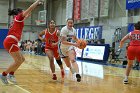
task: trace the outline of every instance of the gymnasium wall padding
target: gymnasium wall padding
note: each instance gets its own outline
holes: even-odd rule
[[[0,29],[0,49],[3,49],[4,48],[3,43],[3,42],[6,37],[8,33],[8,29]]]

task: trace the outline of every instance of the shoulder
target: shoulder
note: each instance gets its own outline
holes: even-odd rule
[[[63,26],[61,30],[67,30],[67,26],[64,26],[64,28]]]
[[[57,28],[56,31],[57,36],[61,35],[60,34],[60,32]]]
[[[56,28],[56,33],[60,33],[61,32],[57,29]]]
[[[65,25],[63,28],[62,26],[61,32],[66,32],[67,31],[67,27]]]
[[[23,14],[21,13],[20,13],[14,17],[14,20],[17,22],[23,22],[24,20]]]

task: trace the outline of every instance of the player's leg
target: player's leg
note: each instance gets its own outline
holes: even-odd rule
[[[60,57],[55,59],[57,60],[56,61],[59,66],[61,70],[61,76],[63,79],[65,75],[64,71],[64,68],[61,60]]]
[[[69,57],[64,57],[62,58],[66,65],[70,70],[73,75],[75,72],[75,71],[72,66],[70,62],[70,61]]]
[[[45,49],[45,51],[48,57],[50,62],[50,66],[52,74],[52,78],[53,80],[57,80],[57,75],[56,77],[55,70],[54,59],[53,50],[49,49]]]
[[[125,75],[125,79],[124,77],[123,83],[126,84],[128,83],[128,77],[132,68],[133,64],[133,62],[135,59],[136,53],[133,51],[135,51],[135,47],[131,46],[129,46],[127,52],[127,58],[128,62],[126,68]]]
[[[16,80],[14,74],[15,72],[19,67],[25,60],[25,58],[24,57],[20,51],[16,51],[18,52],[13,52],[9,54],[13,57],[13,58],[15,62],[10,65],[5,71],[5,73],[9,73],[8,78],[11,82],[16,83]]]
[[[11,82],[16,83],[16,80],[14,74],[15,72],[24,61],[25,59],[21,53],[19,52],[21,51],[16,51],[18,52],[11,52],[10,54],[14,60],[14,61],[6,70],[2,72],[3,79],[3,83],[7,84],[8,82],[7,83],[6,79],[7,73],[8,75],[9,73],[8,78]],[[5,76],[5,81],[4,79]]]
[[[61,70],[61,77],[64,78],[64,74],[65,76],[63,65],[60,57],[58,52],[58,48],[54,48],[53,50],[54,56],[56,60],[57,64],[58,64]]]
[[[20,53],[19,48],[17,45],[17,41],[12,38],[9,38],[9,37],[5,39],[4,42],[4,46],[5,48],[10,54],[14,60],[14,61],[5,71],[4,70],[0,76],[3,83],[8,84],[7,78],[7,74],[9,74],[9,80],[13,82],[13,83],[17,83],[16,82],[14,74],[15,72],[24,61],[25,60],[22,54]]]
[[[128,77],[132,68],[133,64],[133,60],[128,60],[128,62],[126,68],[125,77],[123,81],[124,84],[127,84],[128,82]]]
[[[73,49],[69,51],[68,54],[69,57],[73,67],[76,72],[76,77],[78,82],[82,81],[81,80],[81,77],[79,73],[79,69],[78,65],[76,61],[76,53],[74,49]]]

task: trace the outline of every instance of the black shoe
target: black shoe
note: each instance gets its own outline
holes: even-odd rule
[[[77,82],[80,82],[81,81],[81,77],[80,74],[76,74]]]

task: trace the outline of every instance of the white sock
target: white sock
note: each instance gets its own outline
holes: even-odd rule
[[[128,76],[125,76],[125,79],[128,79]]]

